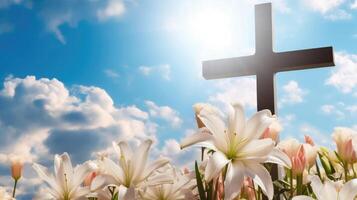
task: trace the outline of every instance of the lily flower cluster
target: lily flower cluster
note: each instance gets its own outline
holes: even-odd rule
[[[33,167],[46,186],[45,190],[42,187],[33,199],[76,200],[184,200],[237,200],[241,199],[258,200],[265,199],[308,200],[312,199],[325,200],[355,200],[357,193],[357,132],[351,129],[339,127],[334,130],[332,137],[336,145],[336,150],[331,150],[322,146],[318,146],[310,136],[305,136],[305,142],[300,142],[295,139],[287,139],[279,142],[279,134],[282,128],[276,116],[272,115],[269,110],[263,110],[246,119],[243,107],[239,104],[231,104],[225,114],[213,105],[199,103],[194,106],[197,125],[197,132],[183,139],[180,144],[182,149],[193,147],[199,147],[201,151],[201,157],[192,162],[191,170],[187,168],[181,170],[170,163],[168,158],[160,157],[149,163],[149,151],[152,145],[152,140],[144,140],[137,146],[133,148],[128,141],[113,142],[113,148],[116,155],[113,159],[106,155],[102,155],[96,160],[91,160],[73,167],[69,154],[55,155],[52,174],[43,166],[34,162]],[[5,188],[0,187],[0,200],[16,199],[16,187],[22,175],[23,161],[14,157],[10,159],[14,188],[11,196]],[[278,169],[278,177],[273,180],[271,174]]]

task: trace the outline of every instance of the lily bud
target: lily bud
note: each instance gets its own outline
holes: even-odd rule
[[[307,135],[304,136],[305,143],[312,145],[310,146],[315,146],[314,142],[311,136]]]
[[[305,146],[301,145],[298,151],[296,156],[292,157],[292,169],[293,173],[297,175],[301,175],[303,172],[305,168],[306,164],[305,152],[304,147]]]
[[[11,155],[9,158],[11,165],[11,174],[13,179],[17,181],[18,180],[21,178],[22,174],[23,167],[24,163],[23,159],[22,159],[18,156]]]
[[[308,169],[315,165],[318,151],[318,148],[309,144],[303,144],[304,150],[305,150],[305,154],[306,162]]]
[[[341,128],[336,128],[332,136],[335,142],[337,147],[337,151],[339,155],[343,161],[352,164],[356,162],[357,162],[356,151],[355,149],[357,146],[355,143],[357,140],[357,132],[356,132],[351,129],[345,128],[339,127]]]

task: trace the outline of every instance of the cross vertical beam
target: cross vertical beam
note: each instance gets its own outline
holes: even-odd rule
[[[263,4],[255,6],[255,54],[257,55],[261,55],[272,54],[273,46],[273,28],[272,19],[271,4],[269,3],[265,3],[267,4]]]

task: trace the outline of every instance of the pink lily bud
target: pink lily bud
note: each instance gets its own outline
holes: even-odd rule
[[[90,186],[95,177],[99,174],[98,173],[94,171],[95,172],[90,172],[84,180],[83,183],[84,186]]]
[[[318,154],[318,148],[315,146],[313,146],[309,144],[302,144],[304,148],[305,153],[306,165],[309,170],[311,167],[315,165],[317,156]]]
[[[301,145],[296,155],[297,156],[292,157],[292,169],[293,173],[297,175],[301,175],[303,172],[305,168],[306,164],[305,152],[304,147],[305,146]]]
[[[357,145],[354,143],[357,142],[357,132],[347,128],[336,128],[332,136],[335,142],[337,147],[337,151],[342,160],[350,164],[357,162],[356,152],[355,148],[357,148]]]
[[[9,158],[11,165],[11,174],[13,179],[15,180],[19,180],[21,178],[22,174],[23,167],[24,163],[23,159],[22,159],[18,156],[11,155]]]
[[[349,163],[353,163],[357,161],[356,154],[356,153],[353,147],[352,140],[351,138],[350,140],[348,140],[346,144],[342,150],[341,153],[342,159],[343,159]]]
[[[305,142],[305,143],[309,144],[313,146],[315,146],[314,142],[311,136],[307,135],[304,136]]]

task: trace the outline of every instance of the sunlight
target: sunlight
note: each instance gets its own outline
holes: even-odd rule
[[[232,43],[232,30],[233,26],[231,21],[232,17],[229,13],[225,12],[225,10],[212,7],[213,8],[208,8],[201,10],[194,14],[190,20],[189,25],[190,32],[195,41],[198,41],[203,48],[214,49],[221,49],[230,46]]]

